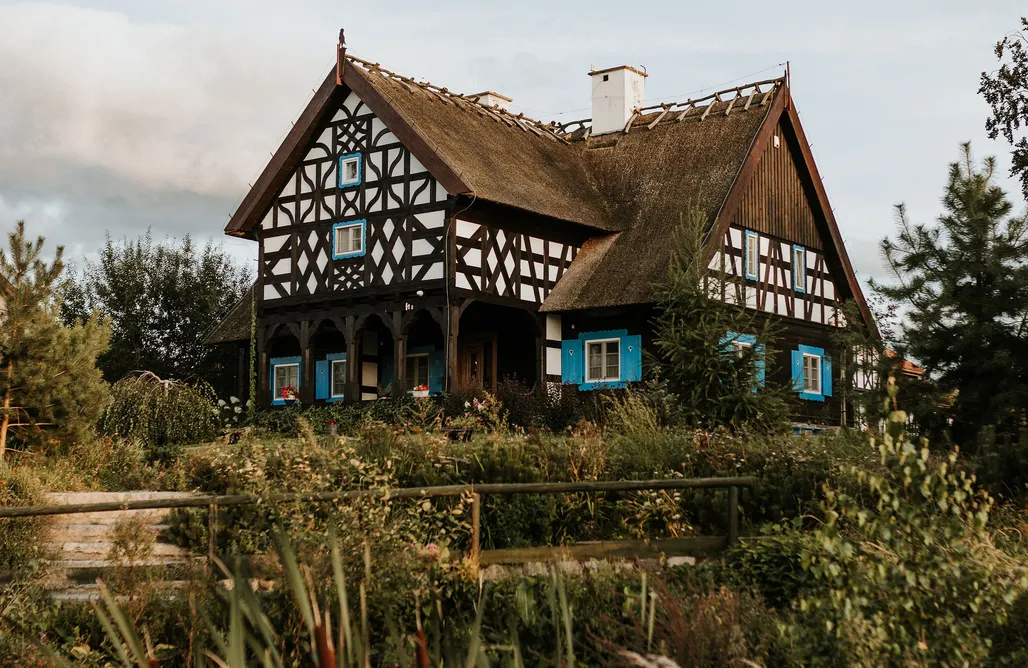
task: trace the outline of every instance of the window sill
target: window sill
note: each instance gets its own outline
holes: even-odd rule
[[[824,402],[825,398],[823,394],[819,393],[805,392],[800,392],[799,395],[802,400]]]
[[[627,381],[596,381],[583,383],[578,385],[579,390],[586,391],[612,389],[622,389],[627,387]]]

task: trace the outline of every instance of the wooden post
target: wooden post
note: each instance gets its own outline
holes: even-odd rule
[[[217,503],[214,502],[209,505],[209,562],[213,567],[213,561],[216,556],[217,548],[217,533],[218,511]]]
[[[481,551],[480,546],[481,522],[481,495],[476,492],[472,494],[471,515],[471,534],[470,557],[477,571]]]
[[[395,398],[406,396],[406,368],[407,338],[403,328],[401,311],[394,311],[391,315],[393,343],[394,370],[391,396]]]
[[[345,317],[345,334],[347,345],[347,353],[345,401],[350,402],[359,401],[361,397],[360,384],[360,338],[361,334],[355,316],[351,315]]]
[[[314,366],[312,359],[310,344],[313,332],[311,331],[313,323],[308,321],[300,322],[301,366],[302,370],[299,391],[299,399],[305,406],[314,404],[315,390]]]
[[[739,488],[736,486],[730,486],[728,495],[729,515],[728,538],[729,545],[733,545],[738,541],[739,519],[738,514],[739,496],[738,492]]]
[[[460,308],[454,304],[447,307],[447,312],[446,371],[446,390],[452,392],[459,386],[458,373],[458,339],[460,316]]]

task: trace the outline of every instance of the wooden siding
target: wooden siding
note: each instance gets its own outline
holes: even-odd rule
[[[793,242],[814,249],[822,250],[823,244],[815,223],[813,207],[802,183],[797,165],[795,139],[791,130],[780,121],[762,154],[753,175],[753,179],[742,196],[730,219],[735,225]],[[779,147],[774,146],[774,136],[779,137]]]

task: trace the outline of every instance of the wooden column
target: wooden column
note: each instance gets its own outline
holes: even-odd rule
[[[300,325],[301,369],[301,379],[299,391],[299,399],[301,403],[308,406],[314,403],[316,380],[314,376],[314,367],[310,345],[312,334],[310,321],[302,321]]]
[[[447,325],[446,332],[446,391],[452,392],[459,386],[458,373],[458,339],[460,316],[460,308],[455,305],[449,305],[446,310]]]
[[[266,349],[267,341],[266,342],[267,327],[258,327],[257,332],[257,354],[258,358],[257,363],[257,405],[265,407],[270,407],[269,365],[270,363]]]
[[[249,341],[244,345],[238,346],[237,357],[237,370],[236,395],[241,402],[245,403],[249,394],[249,368],[247,364],[249,347]]]
[[[406,396],[406,370],[407,336],[402,323],[403,311],[393,311],[391,315],[391,329],[393,337],[393,353],[394,359],[393,364],[394,368],[392,389],[391,396],[395,398]]]
[[[354,315],[346,316],[344,333],[347,344],[347,379],[345,392],[347,402],[359,401],[361,396],[360,389],[360,332]]]

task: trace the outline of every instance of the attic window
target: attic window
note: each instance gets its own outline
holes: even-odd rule
[[[793,260],[792,264],[793,278],[793,288],[798,292],[806,292],[806,279],[807,269],[805,248],[794,244],[793,249]]]
[[[358,185],[361,183],[362,169],[361,158],[360,154],[351,154],[340,157],[339,167],[339,188]]]
[[[609,76],[608,74],[604,74],[602,80],[605,82],[609,81]]]
[[[363,256],[365,252],[366,221],[362,220],[344,222],[333,225],[332,248],[332,259],[342,259]]]

